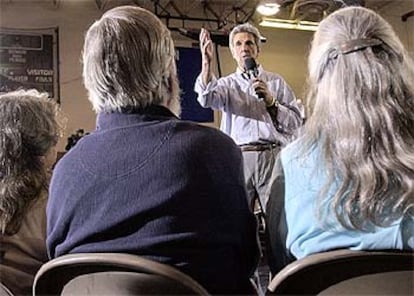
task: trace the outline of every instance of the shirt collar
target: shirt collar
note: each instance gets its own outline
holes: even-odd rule
[[[244,78],[242,79],[250,80],[250,78],[247,72],[244,71],[244,69],[242,69],[239,67],[236,68],[236,73],[242,76]],[[264,71],[262,66],[259,63],[257,66],[258,74],[258,76]]]
[[[236,71],[236,73],[240,74],[244,73],[244,69],[241,68],[237,66]],[[259,64],[258,63],[257,68],[259,72],[259,74],[263,71],[263,67]]]

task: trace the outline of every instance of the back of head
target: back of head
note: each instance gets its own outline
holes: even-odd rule
[[[340,221],[352,227],[361,227],[364,221],[370,221],[380,225],[399,217],[413,205],[414,184],[412,178],[414,172],[414,69],[412,61],[391,26],[380,16],[371,10],[360,7],[348,7],[335,12],[322,21],[314,37],[309,58],[309,93],[307,103],[311,114],[305,126],[303,136],[305,151],[316,144],[322,152],[323,161],[329,172],[327,186],[334,180],[342,180],[332,205],[338,216],[348,216]]]
[[[144,108],[150,105],[171,105],[171,101],[178,100],[179,90],[176,70],[174,45],[170,32],[162,22],[153,14],[145,9],[134,6],[119,6],[108,11],[90,27],[86,34],[83,52],[83,71],[84,83],[89,93],[89,98],[96,112],[119,112],[127,109]]]
[[[260,51],[261,45],[261,35],[258,29],[249,23],[243,23],[245,24],[240,24],[234,27],[230,33],[229,38],[229,47],[233,55],[234,46],[233,44],[234,36],[239,33],[249,33],[253,35],[258,51]]]
[[[56,145],[62,126],[59,117],[58,105],[55,101],[48,99],[47,94],[38,92],[34,90],[26,91],[21,90],[0,95],[0,222],[1,233],[14,234],[18,229],[23,216],[29,204],[37,198],[41,190],[47,186],[47,177],[42,157],[46,155],[50,148]]]
[[[347,118],[355,113],[351,108],[356,107],[357,113],[371,114],[378,110],[372,108],[370,113],[361,112],[361,103],[366,108],[389,101],[400,100],[413,94],[413,64],[402,44],[390,25],[379,15],[368,9],[361,7],[348,7],[336,11],[321,22],[315,34],[308,62],[309,68],[309,78],[310,92],[308,100],[308,106],[311,112],[318,112],[319,116],[336,118],[340,119]]]

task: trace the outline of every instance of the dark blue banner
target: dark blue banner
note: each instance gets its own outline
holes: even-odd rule
[[[195,81],[201,70],[201,56],[199,48],[189,48],[179,47],[176,48],[177,58],[177,65],[180,84],[182,104],[181,103],[182,108],[181,119],[199,122],[214,122],[214,112],[209,108],[202,108],[197,101],[197,95],[193,90]]]

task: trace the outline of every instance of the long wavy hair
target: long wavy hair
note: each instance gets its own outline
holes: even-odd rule
[[[53,99],[48,99],[47,94],[32,90],[20,90],[0,95],[0,229],[2,234],[12,235],[18,231],[24,216],[30,206],[39,196],[42,190],[47,190],[49,178],[42,157],[46,155],[50,148],[55,146],[62,131],[63,124],[57,103]]]
[[[322,21],[314,37],[309,57],[309,90],[307,99],[308,109],[311,114],[304,128],[301,138],[304,144],[301,151],[309,151],[317,146],[321,154],[321,162],[328,176],[327,180],[320,193],[318,212],[322,213],[328,203],[328,211],[335,213],[336,217],[343,226],[352,229],[366,229],[370,225],[385,226],[407,214],[412,214],[414,195],[414,65],[391,26],[381,17],[371,10],[360,7],[348,7],[335,12]],[[374,44],[358,47],[367,40],[375,40]]]
[[[88,29],[85,38],[83,53],[83,73],[84,83],[89,93],[89,98],[96,112],[121,112],[125,109],[136,108],[144,108],[150,105],[167,105],[175,114],[180,113],[179,87],[175,59],[175,51],[172,37],[170,32],[164,24],[152,13],[142,8],[134,6],[119,6],[108,11]]]

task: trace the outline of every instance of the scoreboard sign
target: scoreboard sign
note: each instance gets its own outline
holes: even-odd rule
[[[59,95],[57,45],[58,36],[57,35],[57,29],[52,29],[48,32],[28,30],[27,31],[6,29],[0,29],[0,92],[7,92],[21,88],[26,89],[34,88],[40,91],[48,93],[50,97],[60,101]]]

